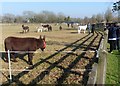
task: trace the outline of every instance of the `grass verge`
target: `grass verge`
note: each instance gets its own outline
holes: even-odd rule
[[[107,68],[106,75],[106,79],[105,83],[110,85],[110,84],[114,85],[113,84],[117,86],[120,86],[120,71],[119,73],[120,69],[120,66],[119,68],[120,64],[120,52],[119,52],[116,50],[114,50],[112,54],[110,53],[108,53],[107,60]]]

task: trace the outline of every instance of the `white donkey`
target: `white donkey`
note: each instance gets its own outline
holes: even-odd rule
[[[37,27],[37,32],[49,31],[48,30],[48,28],[45,28],[41,26],[39,27]]]
[[[78,34],[80,34],[81,30],[84,30],[84,34],[87,28],[87,25],[84,26],[78,26]]]
[[[43,28],[44,27],[36,27],[37,31],[38,32],[42,32]]]

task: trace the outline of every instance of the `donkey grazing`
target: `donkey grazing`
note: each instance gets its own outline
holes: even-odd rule
[[[48,31],[52,31],[52,26],[50,25],[49,24]]]
[[[39,27],[37,27],[37,32],[50,31],[52,31],[52,26],[47,24],[48,25],[43,25]]]
[[[42,37],[41,38],[41,34],[39,39],[35,38],[25,38],[11,37],[7,37],[4,42],[5,48],[6,53],[8,50],[13,53],[9,54],[13,57],[14,61],[15,62],[16,62],[15,55],[15,53],[19,51],[20,52],[27,52],[28,56],[28,63],[29,65],[33,65],[32,61],[33,57],[33,55],[34,51],[35,51],[40,48],[43,52],[46,46],[45,37],[46,36]],[[6,62],[8,62],[7,52],[6,55]]]
[[[22,25],[23,31],[23,33],[29,32],[29,27],[27,26]]]
[[[59,30],[62,30],[62,26],[61,27],[60,25]]]

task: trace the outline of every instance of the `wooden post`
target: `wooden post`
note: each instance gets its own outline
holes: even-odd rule
[[[89,73],[89,78],[87,84],[88,86],[91,85],[89,86],[94,86],[96,84],[97,74],[97,69],[98,65],[99,64],[95,63],[94,62],[93,67],[90,74]]]
[[[8,55],[9,67],[9,72],[10,78],[9,79],[11,84],[12,80],[11,69],[11,68],[10,55],[10,51],[8,49]]]

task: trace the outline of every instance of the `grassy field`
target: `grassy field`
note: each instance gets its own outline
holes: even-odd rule
[[[105,83],[109,85],[111,84],[111,85],[115,84],[113,85],[119,86],[120,84],[120,71],[119,73],[120,69],[120,66],[119,68],[120,62],[120,52],[119,52],[116,50],[114,50],[113,53],[114,54],[108,53],[107,60],[107,67],[106,78],[106,82]]]
[[[93,36],[92,34],[88,35],[88,32],[79,34],[77,33],[77,29],[73,28],[68,28],[67,25],[62,24],[63,30],[59,31],[59,26],[60,25],[56,26],[53,24],[52,23],[53,31],[51,32],[41,32],[37,33],[36,31],[39,24],[31,24],[27,25],[30,27],[30,32],[25,34],[21,33],[22,32],[21,25],[23,24],[12,24],[10,25],[2,25],[2,30],[1,28],[2,33],[1,40],[2,40],[0,44],[1,46],[1,48],[4,52],[4,39],[8,37],[8,36],[25,37],[32,37],[39,38],[40,35],[45,35],[46,37],[46,48],[44,52],[37,50],[33,58],[33,66],[29,66],[27,63],[27,55],[23,56],[25,58],[17,58],[18,62],[11,62],[12,66],[12,70],[19,70],[24,69],[27,67],[31,70],[26,72],[24,71],[12,71],[12,73],[14,77],[14,83],[21,84],[62,84],[60,83],[67,84],[78,84],[85,85],[87,82],[91,68],[92,68],[92,64],[94,64],[94,59],[95,53],[93,52],[89,52],[90,50],[94,51],[98,48],[101,36],[102,35],[98,32],[96,32]],[[3,77],[2,82],[4,83],[8,81],[8,75],[9,75],[7,71],[2,71]],[[1,60],[3,69],[8,69],[8,64]],[[72,51],[75,53],[66,53],[66,51]],[[79,52],[81,51],[87,51],[85,52]],[[3,57],[1,58],[4,58],[4,54],[3,52]]]

